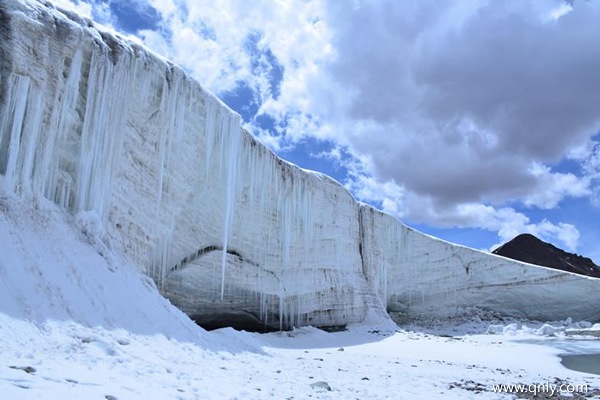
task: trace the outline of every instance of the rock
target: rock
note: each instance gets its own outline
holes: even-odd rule
[[[545,242],[530,234],[521,234],[505,244],[492,251],[495,254],[525,262],[588,276],[600,277],[600,266],[596,265],[590,258],[567,252],[549,243]]]
[[[36,372],[36,369],[30,366],[21,367],[19,366],[11,366],[8,368],[21,370],[29,374],[32,374]]]
[[[314,389],[318,391],[332,391],[331,387],[330,386],[327,382],[323,381],[319,381],[312,383],[310,386]]]

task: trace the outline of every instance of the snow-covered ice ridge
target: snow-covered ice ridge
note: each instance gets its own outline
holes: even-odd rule
[[[570,318],[600,321],[600,280],[524,264],[435,239],[405,226],[394,218],[356,201],[345,188],[327,176],[301,169],[277,157],[242,128],[238,116],[172,63],[84,18],[45,3],[3,0],[0,6],[0,170],[6,191],[46,197],[71,214],[95,215],[118,253],[153,277],[162,293],[191,317],[204,321],[232,314],[276,328],[307,325],[336,326],[385,315],[386,308],[412,315],[450,316],[462,307],[475,306],[514,316],[546,320]]]

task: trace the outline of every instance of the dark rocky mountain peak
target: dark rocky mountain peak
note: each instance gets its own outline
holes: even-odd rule
[[[520,234],[510,241],[492,251],[495,254],[516,260],[543,266],[594,277],[600,277],[600,266],[596,265],[591,259],[577,254],[567,252],[530,234]]]

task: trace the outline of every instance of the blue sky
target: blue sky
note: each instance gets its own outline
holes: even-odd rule
[[[245,127],[282,157],[303,167],[327,173],[345,185],[356,198],[391,213],[410,226],[443,239],[481,249],[490,249],[526,231],[565,249],[583,254],[600,264],[600,47],[596,44],[600,34],[600,1],[527,0],[479,1],[390,0],[333,2],[322,0],[256,1],[159,0],[99,1],[55,0],[142,42],[160,54],[176,62],[243,117]]]

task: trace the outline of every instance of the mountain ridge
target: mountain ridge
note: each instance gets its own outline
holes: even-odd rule
[[[510,241],[493,250],[492,253],[497,255],[516,260],[560,270],[595,277],[600,277],[600,266],[596,265],[591,259],[574,253],[570,253],[563,250],[528,233],[524,233],[517,236]]]

